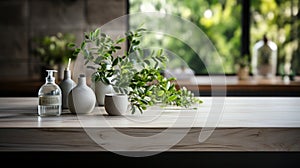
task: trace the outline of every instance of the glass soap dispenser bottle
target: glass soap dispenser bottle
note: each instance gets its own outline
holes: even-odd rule
[[[41,116],[59,116],[61,115],[62,99],[62,92],[59,86],[55,83],[55,79],[53,75],[53,72],[58,72],[55,70],[45,70],[48,72],[48,76],[44,79],[46,79],[45,85],[44,83],[40,88],[38,92],[38,97],[39,101],[38,108],[38,115]]]
[[[275,77],[276,76],[277,58],[277,44],[272,41],[268,39],[267,39],[266,35],[264,35],[262,40],[261,40],[256,43],[255,44],[253,48],[252,65],[252,72],[254,76],[255,77],[264,78],[268,78],[270,79]]]

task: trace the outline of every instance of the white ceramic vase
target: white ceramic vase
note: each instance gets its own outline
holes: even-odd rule
[[[62,107],[63,109],[67,109],[68,107],[68,96],[70,92],[76,85],[76,83],[72,80],[71,75],[71,71],[66,69],[64,71],[64,77],[60,84],[59,85],[62,91]]]
[[[105,94],[109,94],[114,92],[112,85],[107,85],[100,81],[96,82],[95,81],[95,86],[94,86],[97,103],[98,105],[102,106],[106,103],[104,101],[105,97]]]
[[[121,94],[114,93],[110,94],[106,94],[105,97],[105,102],[104,106],[106,111],[109,115],[116,116],[124,115],[127,111],[129,104],[128,98],[127,94]]]
[[[95,107],[96,103],[96,97],[94,92],[86,83],[86,78],[84,74],[81,74],[78,79],[78,83],[76,87],[73,88],[70,92],[68,96],[68,103],[70,112],[76,114],[84,114],[92,112]]]

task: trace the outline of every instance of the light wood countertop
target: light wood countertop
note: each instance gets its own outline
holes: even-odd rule
[[[199,97],[205,102],[196,109],[183,109],[171,107],[164,109],[153,107],[141,114],[140,113],[132,114],[129,113],[124,116],[108,116],[103,107],[96,107],[92,113],[84,115],[78,115],[70,114],[66,109],[60,117],[39,117],[37,114],[37,98],[33,97],[22,98],[14,97],[8,98],[0,98],[0,151],[53,151],[75,151],[79,150],[90,151],[105,151],[107,146],[100,144],[119,143],[110,139],[116,132],[128,135],[129,141],[120,141],[127,147],[119,146],[111,149],[112,151],[125,150],[132,150],[155,151],[164,150],[155,135],[171,129],[166,135],[171,138],[175,136],[183,135],[177,142],[169,146],[167,150],[174,151],[269,151],[300,151],[300,97]],[[150,139],[153,138],[158,142],[151,145],[146,143],[133,149],[136,142],[129,143],[131,137],[135,138],[142,137]],[[199,141],[200,134],[206,128],[210,128],[211,134],[202,142]],[[100,143],[99,140],[105,141]]]
[[[158,107],[151,107],[141,115],[138,111],[135,115],[129,112],[123,116],[108,116],[103,106],[96,106],[92,113],[86,114],[76,115],[69,113],[68,109],[64,109],[61,116],[57,117],[39,117],[37,114],[37,107],[38,99],[33,97],[28,98],[0,98],[0,128],[32,128],[55,127],[125,127],[167,128],[171,126],[177,121],[176,126],[181,127],[204,127],[204,125],[209,113],[214,113],[216,109],[218,114],[220,112],[218,127],[300,127],[300,97],[219,97],[201,97],[202,103],[195,109],[188,109],[173,107],[162,108]]]

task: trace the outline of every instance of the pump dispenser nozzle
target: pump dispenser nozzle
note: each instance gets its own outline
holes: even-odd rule
[[[53,76],[53,72],[58,72],[55,70],[45,70],[48,72],[48,76],[46,77],[46,81],[47,83],[51,83],[55,82],[55,77]]]

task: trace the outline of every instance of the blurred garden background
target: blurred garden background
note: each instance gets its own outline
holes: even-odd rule
[[[139,12],[159,12],[176,15],[190,21],[199,27],[208,37],[216,48],[217,52],[221,57],[224,64],[224,70],[227,75],[236,74],[237,64],[242,57],[246,57],[250,62],[253,45],[258,41],[262,39],[265,34],[268,38],[276,43],[278,47],[277,74],[280,75],[283,71],[284,66],[288,67],[294,72],[300,74],[300,52],[299,48],[300,44],[299,36],[300,26],[300,12],[299,14],[300,1],[296,0],[257,0],[253,1],[233,0],[140,0],[129,0],[128,10],[130,15]],[[147,45],[159,45],[168,48],[181,57],[187,62],[190,67],[194,70],[196,74],[207,74],[207,70],[200,59],[198,55],[185,44],[179,40],[171,37],[164,36],[164,38],[153,35],[144,40]],[[140,24],[140,20],[130,19],[129,26],[136,26]],[[210,67],[215,74],[223,72],[218,68]],[[197,42],[197,37],[192,41]],[[190,32],[182,32],[183,34]],[[242,32],[246,33],[243,36]]]

